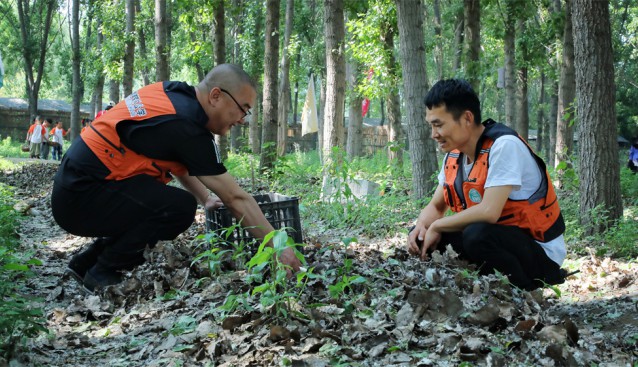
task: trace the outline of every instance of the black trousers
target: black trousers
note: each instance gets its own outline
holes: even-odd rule
[[[192,224],[197,206],[197,202],[192,194],[179,188],[168,186],[147,175],[141,175],[119,181],[100,181],[88,180],[70,189],[55,181],[51,201],[53,215],[56,221],[64,230],[75,235],[87,237],[109,237],[108,245],[97,259],[99,263],[111,269],[129,269],[144,262],[143,253],[146,246],[153,246],[160,240],[171,240],[184,231]]]
[[[552,284],[563,283],[559,265],[550,259],[540,245],[518,227],[484,223],[475,223],[468,226],[461,232],[444,233],[439,244],[440,249],[449,243],[461,257],[479,266],[481,274],[488,274],[497,270],[507,276],[510,282],[521,289],[532,290],[541,287],[543,283]]]

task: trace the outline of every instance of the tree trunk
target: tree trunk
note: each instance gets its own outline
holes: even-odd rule
[[[464,13],[465,33],[464,52],[465,74],[466,78],[476,93],[479,94],[480,80],[480,65],[479,61],[480,51],[480,0],[464,0]]]
[[[253,109],[251,114],[252,118],[249,124],[249,143],[252,153],[256,155],[261,153],[261,144],[260,140],[261,130],[261,125],[259,122],[259,113],[261,110],[260,105],[261,97],[258,92],[256,100],[256,104]]]
[[[622,216],[622,203],[620,191],[620,170],[618,158],[618,148],[616,140],[617,126],[615,103],[614,66],[608,1],[573,0],[575,77],[577,94],[579,121],[579,161],[583,163],[580,167],[580,219],[588,234],[600,233],[615,221]],[[592,210],[600,206],[605,210],[607,215],[597,216],[597,223],[592,222]]]
[[[133,89],[135,50],[135,0],[126,0],[125,5],[126,17],[125,48],[125,52],[123,69],[123,78],[122,82],[124,95],[127,96],[131,94]]]
[[[413,197],[417,200],[424,200],[436,185],[430,178],[438,170],[438,166],[434,142],[430,137],[431,131],[428,124],[424,123],[425,109],[423,99],[427,92],[428,88],[426,69],[426,59],[424,41],[422,1],[409,0],[396,0],[400,47],[400,57],[403,73],[403,88],[407,117],[409,150],[412,164],[413,180]]]
[[[243,32],[242,12],[238,10],[241,9],[242,1],[240,0],[234,0],[233,5],[235,9],[235,16],[233,20],[234,24],[232,30],[234,40],[239,40]],[[234,152],[240,151],[242,139],[240,138],[246,127],[237,125],[232,127],[230,131],[230,150]],[[240,62],[240,42],[233,42],[232,63],[239,64]]]
[[[104,90],[105,78],[103,71],[103,63],[102,61],[98,63],[99,67],[99,70],[97,70],[97,78],[94,91],[95,108],[92,113],[91,118],[93,118],[103,107],[103,94]],[[96,52],[101,58],[102,52],[102,46],[104,39],[103,34],[101,30],[101,21],[99,18],[96,20],[97,36]]]
[[[574,49],[572,27],[572,8],[571,4],[572,0],[565,0],[565,20],[563,38],[563,53],[561,69],[558,99],[558,104],[557,127],[555,166],[557,167],[560,162],[564,160],[570,167],[569,157],[573,149],[573,129],[575,88]]]
[[[557,128],[558,102],[558,95],[559,85],[558,81],[554,81],[552,85],[551,103],[550,110],[550,115],[548,119],[548,137],[549,137],[547,145],[548,159],[549,164],[555,161],[556,142]]]
[[[464,42],[464,33],[463,35],[464,27],[464,12],[462,8],[460,8],[456,15],[455,31],[454,35],[453,56],[453,61],[452,74],[456,74],[461,66],[463,44]],[[420,0],[416,0],[420,2]]]
[[[148,53],[146,45],[146,29],[144,26],[140,26],[137,32],[138,34],[138,40],[140,52],[140,57],[145,61]],[[146,85],[151,84],[148,67],[146,62],[143,62],[142,69],[141,74],[142,72],[143,84]],[[141,0],[135,0],[135,10],[137,14],[142,14],[141,4]]]
[[[112,102],[116,104],[120,101],[120,85],[119,81],[111,79],[110,81],[109,79],[109,98],[110,102]]]
[[[267,0],[265,34],[264,72],[263,87],[263,108],[262,131],[262,141],[260,163],[260,170],[272,169],[276,157],[277,121],[278,94],[277,96],[278,80],[278,76],[279,32],[280,4],[280,0]]]
[[[346,71],[348,86],[348,88],[352,93],[350,98],[346,148],[347,156],[350,161],[354,158],[361,156],[362,150],[362,127],[363,119],[361,109],[363,99],[355,90],[357,83],[357,75],[359,75],[359,70],[355,59],[350,59],[346,66]]]
[[[518,70],[517,97],[516,127],[515,129],[523,139],[528,140],[529,120],[528,86],[528,69],[525,61],[528,60],[528,52],[525,41],[520,43],[519,51],[523,62]],[[525,36],[526,28],[525,20],[520,19],[517,22],[518,33],[522,38]]]
[[[317,147],[317,149],[321,162],[324,162],[323,156],[324,132],[324,121],[326,98],[325,75],[320,74],[318,78],[319,86],[319,106],[317,107],[318,119]]]
[[[289,103],[291,94],[290,87],[290,79],[289,74],[290,64],[289,47],[293,28],[294,10],[294,0],[286,0],[286,10],[285,21],[284,40],[281,64],[281,72],[279,88],[278,113],[277,148],[277,153],[280,157],[286,154],[286,150],[288,126]]]
[[[71,26],[72,66],[73,71],[72,82],[72,93],[73,97],[70,118],[71,139],[79,135],[81,129],[80,118],[80,106],[82,99],[82,90],[81,67],[80,32],[79,34],[79,14],[80,0],[72,0],[71,21]]]
[[[345,90],[345,54],[344,50],[345,36],[344,11],[344,0],[325,0],[324,19],[324,30],[326,46],[326,97],[324,113],[324,131],[323,142],[324,162],[328,162],[331,157],[332,148],[337,147],[343,147],[344,138]]]
[[[386,95],[386,100],[387,114],[389,122],[388,137],[388,158],[393,167],[402,167],[403,163],[403,151],[401,146],[403,141],[403,134],[401,124],[401,115],[399,94],[398,87],[395,81],[399,79],[398,72],[398,66],[394,54],[394,34],[397,30],[393,27],[387,27],[383,36],[384,42],[383,46],[386,53],[386,67],[389,73],[389,78],[392,79],[390,92]]]
[[[226,62],[225,27],[225,17],[224,0],[216,0],[213,5],[214,17],[214,24],[213,28],[214,36],[214,43],[213,47],[214,51],[215,64],[218,65],[222,64]],[[221,155],[221,160],[226,160],[228,156],[228,139],[227,135],[215,135],[215,139]]]
[[[440,0],[434,0],[433,4],[434,10],[434,27],[435,39],[434,56],[437,73],[437,80],[442,80],[444,73],[444,56],[443,47],[442,26],[440,6]]]
[[[547,163],[547,158],[544,153],[545,153],[543,148],[545,140],[545,134],[547,130],[545,126],[544,110],[546,101],[545,100],[545,72],[541,70],[540,78],[539,97],[538,101],[537,114],[537,132],[536,151],[539,156],[543,158]]]
[[[169,51],[167,47],[167,40],[168,30],[166,6],[166,0],[155,0],[155,37],[156,59],[156,81],[165,81],[170,79],[169,58]]]
[[[515,27],[516,21],[514,13],[514,7],[513,0],[507,0],[506,7],[507,9],[505,17],[504,43],[505,63],[505,122],[507,126],[515,128],[516,118],[515,114],[516,104],[516,67],[515,56],[516,52],[515,47],[515,40],[516,36]]]

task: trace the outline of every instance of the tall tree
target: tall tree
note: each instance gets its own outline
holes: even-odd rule
[[[92,60],[95,67],[96,77],[96,81],[93,93],[95,102],[95,107],[92,112],[92,116],[91,117],[96,115],[98,111],[102,110],[103,102],[103,96],[105,80],[103,59],[102,58],[102,49],[104,40],[104,36],[101,29],[101,21],[100,17],[97,17],[96,22],[97,35],[96,39],[96,43],[95,60]]]
[[[284,41],[282,53],[278,102],[278,119],[277,142],[277,152],[279,156],[283,156],[286,152],[287,137],[288,129],[288,120],[289,106],[291,97],[290,84],[290,59],[289,50],[293,27],[294,11],[294,0],[286,0],[285,28],[284,33]]]
[[[169,49],[167,46],[168,29],[167,18],[167,11],[166,0],[155,0],[155,44],[156,66],[156,81],[164,81],[170,79],[169,58]]]
[[[26,90],[29,102],[29,114],[33,116],[37,115],[39,93],[43,76],[47,50],[49,45],[48,40],[50,32],[53,12],[56,8],[57,2],[54,0],[29,1],[31,0],[17,0],[17,5],[19,24],[14,24],[14,29],[19,29],[20,33],[20,39],[22,43],[22,57],[24,61],[23,67],[25,74],[26,86]],[[11,20],[14,18],[8,17],[7,19]]]
[[[537,154],[542,157],[547,161],[543,153],[544,151],[544,146],[546,138],[545,136],[547,131],[546,125],[545,112],[546,97],[545,88],[545,84],[546,76],[544,71],[541,71],[539,83],[539,92],[537,114],[536,118],[537,122],[537,135],[536,148]]]
[[[134,71],[135,49],[135,0],[126,0],[125,5],[126,16],[125,47],[124,65],[123,67],[124,71],[122,83],[123,89],[123,93],[126,97],[131,94],[133,90]]]
[[[394,52],[394,34],[397,32],[396,17],[389,17],[385,27],[383,27],[382,38],[385,54],[385,63],[388,71],[389,89],[385,97],[388,118],[389,122],[388,127],[388,144],[388,155],[389,160],[393,162],[392,166],[403,167],[403,149],[402,145],[403,137],[403,132],[401,124],[401,114],[398,81],[400,77],[400,72],[396,60]]]
[[[145,63],[147,53],[146,40],[146,36],[147,30],[145,26],[146,22],[143,22],[141,27],[137,27],[138,40],[140,53],[138,54],[142,60],[141,73],[144,85],[147,85],[151,83],[149,74],[148,65],[146,61]],[[135,11],[138,16],[142,13],[141,0],[135,0]]]
[[[430,136],[431,132],[428,124],[424,123],[425,109],[423,99],[428,89],[428,84],[425,63],[424,33],[423,28],[423,13],[421,0],[396,0],[398,24],[400,43],[401,63],[403,71],[403,87],[407,116],[409,150],[412,162],[413,182],[413,195],[415,199],[420,200],[425,199],[436,185],[430,178],[438,169],[436,154],[434,143]]]
[[[237,40],[241,37],[244,30],[242,18],[243,18],[242,9],[243,11],[242,0],[233,0],[233,16],[232,39]],[[245,131],[244,126],[235,125],[231,128],[230,135],[230,147],[231,151],[235,152],[239,151],[241,142],[240,138],[243,131]],[[235,64],[241,64],[241,53],[240,42],[235,41],[233,44],[232,51],[231,62]],[[253,108],[253,113],[255,112],[255,108]]]
[[[70,118],[71,136],[73,138],[79,134],[80,130],[80,105],[82,100],[83,84],[80,73],[81,63],[80,37],[79,26],[79,16],[80,0],[73,0],[71,8],[71,31],[72,57],[73,79],[72,92],[73,96],[71,114]]]
[[[505,123],[510,127],[515,128],[516,94],[516,62],[515,58],[516,52],[516,2],[519,0],[506,0],[506,8],[504,18],[505,23],[504,32],[505,73]]]
[[[266,18],[264,66],[262,137],[260,164],[260,169],[263,170],[272,168],[276,158],[277,120],[278,94],[277,96],[278,81],[277,83],[278,76],[277,69],[278,65],[279,39],[280,0],[267,0],[266,5]]]
[[[434,50],[434,55],[437,73],[437,80],[442,79],[444,74],[443,70],[444,68],[444,58],[443,45],[442,28],[441,11],[440,0],[434,0],[433,4],[434,22],[435,45]]]
[[[324,30],[326,45],[326,81],[324,119],[323,130],[324,131],[323,142],[324,161],[329,161],[331,152],[333,147],[343,147],[344,136],[345,92],[345,52],[344,48],[345,38],[344,9],[344,0],[325,0],[324,5]]]
[[[565,0],[564,18],[563,49],[559,87],[558,100],[557,131],[555,153],[555,166],[558,167],[561,162],[569,163],[569,156],[572,152],[573,148],[573,130],[575,87],[574,48],[572,26],[572,0]]]
[[[529,54],[525,40],[525,34],[527,29],[525,20],[519,18],[517,21],[517,33],[521,35],[522,40],[519,44],[520,61],[520,65],[517,72],[518,76],[517,83],[517,91],[516,95],[517,103],[516,120],[515,129],[522,138],[528,140],[529,118],[528,87],[528,69],[527,62]]]
[[[213,37],[214,47],[213,45],[215,64],[218,65],[226,63],[225,23],[225,15],[224,0],[215,0],[213,4],[214,17],[213,32]],[[215,139],[221,155],[221,159],[224,160],[228,157],[228,139],[227,135],[215,135]]]
[[[463,8],[459,7],[456,14],[454,34],[453,55],[453,59],[452,74],[456,74],[461,66],[463,52],[464,34],[464,12]]]
[[[466,78],[476,92],[479,93],[480,89],[480,66],[479,62],[480,52],[480,0],[464,0],[464,17],[465,29],[464,56],[463,58]]]
[[[619,170],[618,149],[616,140],[617,128],[615,104],[615,95],[613,55],[608,1],[573,0],[573,24],[575,73],[578,107],[579,131],[579,161],[583,163],[580,167],[580,216],[582,224],[592,224],[592,210],[600,206],[606,210],[608,222],[600,226],[589,226],[590,234],[600,232],[605,229],[607,225],[621,217],[622,211]]]

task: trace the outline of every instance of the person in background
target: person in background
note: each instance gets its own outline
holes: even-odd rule
[[[627,166],[634,174],[638,172],[638,137],[637,137],[633,139],[632,144],[630,147],[629,153],[629,157],[628,161]]]
[[[505,275],[513,285],[525,290],[533,290],[547,284],[562,284],[567,273],[560,267],[566,255],[566,249],[563,237],[565,226],[555,191],[544,163],[513,129],[489,119],[482,123],[479,98],[467,81],[456,79],[438,81],[425,96],[426,118],[432,129],[431,135],[445,155],[438,179],[439,183],[430,202],[421,212],[408,237],[408,252],[425,260],[428,253],[439,245],[443,250],[448,243],[463,258],[478,266],[481,274],[488,274],[496,270]],[[455,213],[446,216],[449,208]]]
[[[43,138],[43,130],[42,123],[39,116],[36,117],[34,125],[29,130],[28,134],[30,146],[30,158],[35,158],[39,159],[40,157]]]
[[[64,137],[72,130],[70,129],[65,131],[62,125],[62,121],[58,121],[56,125],[50,132],[50,139],[53,143],[53,147],[52,158],[55,160],[61,161],[63,152],[64,141]]]
[[[30,140],[31,136],[36,124],[35,122],[41,117],[39,116],[37,116],[32,119],[30,124],[27,130],[25,141],[30,144]]]
[[[42,141],[41,154],[41,158],[48,161],[50,149],[50,134],[49,136],[51,123],[49,119],[44,119],[43,123],[42,124]]]
[[[237,65],[221,64],[214,67],[197,86],[175,81],[158,82],[137,90],[93,122],[74,142],[63,158],[54,180],[51,204],[54,219],[67,232],[80,236],[98,238],[83,251],[71,258],[67,271],[81,282],[88,291],[122,282],[122,272],[144,263],[144,249],[154,247],[159,240],[171,240],[190,227],[194,220],[198,202],[207,209],[218,207],[223,203],[249,230],[255,238],[263,238],[273,230],[254,198],[240,187],[223,165],[213,134],[225,135],[233,125],[242,125],[256,99],[256,86],[247,73]],[[290,247],[280,254],[280,261],[296,272],[302,264]],[[177,178],[184,189],[166,184],[173,178]]]

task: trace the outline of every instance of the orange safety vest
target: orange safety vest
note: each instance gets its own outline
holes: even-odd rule
[[[565,226],[555,191],[543,160],[535,154],[531,148],[513,129],[489,119],[484,123],[485,129],[477,144],[477,150],[476,159],[467,180],[463,179],[462,167],[465,156],[457,150],[451,151],[446,157],[444,164],[445,181],[444,186],[444,198],[446,203],[454,212],[458,212],[480,203],[483,198],[489,165],[489,155],[490,149],[496,139],[505,135],[515,135],[524,142],[537,163],[541,171],[545,173],[542,178],[539,188],[528,198],[524,200],[516,200],[508,199],[496,224],[520,227],[532,237],[541,242],[547,242],[560,236],[565,231]]]
[[[83,140],[91,150],[110,171],[107,180],[121,180],[142,174],[149,175],[164,183],[168,183],[172,178],[171,174],[182,175],[187,173],[186,167],[177,162],[153,159],[137,153],[125,146],[121,141],[116,129],[118,124],[123,121],[135,121],[143,124],[154,117],[163,115],[176,114],[175,109],[169,98],[164,91],[163,83],[159,82],[142,88],[129,96],[110,110],[108,114],[104,114],[90,124],[80,135]]]

